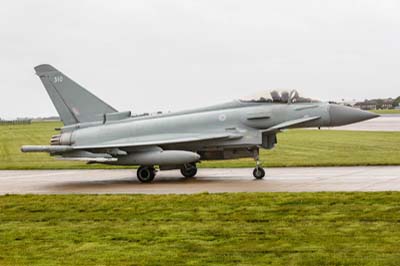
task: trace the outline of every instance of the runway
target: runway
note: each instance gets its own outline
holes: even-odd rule
[[[361,122],[343,126],[330,128],[327,130],[346,130],[367,131],[396,131],[400,132],[400,115],[398,114],[384,114],[377,118]]]
[[[370,167],[334,167],[312,168],[273,168],[267,169],[267,175],[264,180],[254,180],[252,176],[252,169],[199,169],[197,178],[187,179],[183,178],[178,171],[159,172],[153,184],[142,184],[137,181],[135,170],[45,170],[11,171],[0,171],[0,194],[79,194],[83,193],[96,194],[117,194],[121,193],[146,194],[186,194],[206,192],[212,193],[229,192],[306,192],[329,191],[400,191],[400,166]]]

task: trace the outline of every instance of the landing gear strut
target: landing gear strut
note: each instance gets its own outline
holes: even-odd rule
[[[183,165],[181,169],[180,170],[182,175],[187,178],[191,178],[195,176],[197,173],[197,168],[195,163],[191,163]]]
[[[137,173],[137,177],[140,182],[145,183],[149,183],[153,181],[155,177],[156,173],[156,171],[154,167],[152,166],[142,166],[138,168]]]
[[[256,166],[254,170],[253,171],[253,176],[258,180],[259,180],[263,179],[265,175],[265,171],[261,166],[259,159],[259,151],[260,150],[256,149],[252,152],[254,152],[254,159],[256,162]]]

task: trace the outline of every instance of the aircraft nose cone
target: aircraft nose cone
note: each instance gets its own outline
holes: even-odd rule
[[[374,118],[379,117],[379,115],[366,111],[364,111],[350,107],[333,104],[331,104],[329,108],[330,122],[331,126],[338,126],[345,125],[362,121]]]

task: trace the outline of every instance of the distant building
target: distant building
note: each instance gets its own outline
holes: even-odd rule
[[[31,124],[31,120],[25,119],[27,120],[0,120],[0,125],[20,125]]]
[[[356,108],[358,108],[362,110],[373,110],[377,109],[377,106],[375,102],[366,100],[363,102],[358,102],[353,106]]]
[[[388,99],[384,99],[382,105],[381,103],[380,109],[393,109],[394,107],[394,99],[390,98]]]
[[[60,121],[60,118],[57,116],[52,116],[48,117],[40,117],[32,118],[33,121],[41,121],[39,122],[48,121]]]
[[[351,107],[354,107],[357,102],[355,99],[351,100],[347,100],[343,99],[342,100],[338,102],[334,102],[337,104]]]
[[[390,98],[386,98],[388,99],[379,99],[365,100],[362,102],[358,102],[353,106],[355,107],[363,110],[367,110],[386,109],[393,109],[394,107],[394,99]]]

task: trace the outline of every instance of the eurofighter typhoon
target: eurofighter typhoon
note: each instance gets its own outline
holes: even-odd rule
[[[295,91],[285,91],[271,90],[257,96],[203,108],[166,114],[134,116],[128,111],[120,112],[91,93],[50,65],[35,66],[36,73],[40,78],[56,109],[64,125],[59,134],[52,137],[48,146],[22,146],[22,152],[46,152],[61,159],[83,161],[115,165],[138,165],[137,178],[142,182],[152,182],[158,170],[166,170],[179,169],[184,177],[194,177],[197,172],[196,163],[207,160],[221,160],[254,157],[255,165],[253,176],[257,179],[262,179],[266,174],[259,162],[259,149],[272,149],[277,143],[277,133],[287,128],[329,127],[345,125],[377,117],[375,114],[344,106],[322,102],[302,97]]]

